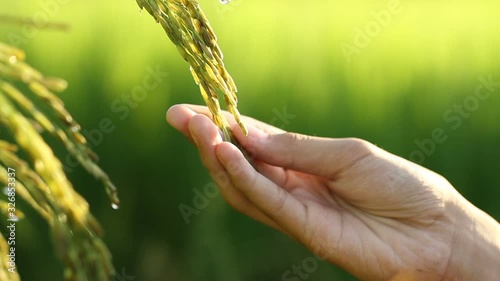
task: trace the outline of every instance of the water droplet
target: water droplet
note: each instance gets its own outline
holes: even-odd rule
[[[58,220],[62,223],[66,223],[67,219],[67,216],[65,214],[62,214],[58,215]]]
[[[226,4],[230,3],[231,0],[219,0],[220,3],[225,5]]]
[[[18,61],[16,56],[10,56],[8,60],[9,63],[12,64],[16,63]]]
[[[6,195],[8,195],[8,187],[3,187],[2,192]]]
[[[116,210],[120,208],[119,207],[117,204],[113,203],[112,202],[111,207]]]

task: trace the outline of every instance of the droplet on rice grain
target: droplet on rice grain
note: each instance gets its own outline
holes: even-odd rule
[[[230,0],[220,0],[218,1],[222,4],[226,4],[230,3]]]
[[[16,56],[10,56],[8,60],[9,63],[12,64],[16,63],[18,60]]]

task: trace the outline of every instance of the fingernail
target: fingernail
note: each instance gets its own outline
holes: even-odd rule
[[[217,130],[221,140],[224,140],[224,135],[221,129],[219,127]]]
[[[229,157],[230,159],[230,154],[231,152],[226,149],[226,150],[218,148],[216,151],[217,155],[222,163],[223,165],[228,162]]]
[[[198,146],[199,143],[197,133],[194,131],[190,130],[191,136],[196,146]]]
[[[265,132],[255,127],[249,127],[249,135],[250,137],[255,139],[260,140],[264,139],[268,137],[268,134]]]
[[[226,169],[229,174],[233,175],[237,175],[241,172],[242,168],[242,164],[237,160],[239,159],[235,159],[235,154],[240,152],[235,146],[231,145],[231,147],[227,147],[224,149],[219,149],[217,150],[217,154],[221,162]]]

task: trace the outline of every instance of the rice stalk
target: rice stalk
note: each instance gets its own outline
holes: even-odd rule
[[[14,108],[0,91],[0,114],[8,121],[8,125],[20,147],[27,151],[33,160],[35,173],[38,174],[48,188],[44,193],[46,199],[50,204],[54,216],[49,222],[52,228],[56,248],[62,257],[67,269],[65,276],[67,280],[88,280],[87,276],[91,276],[90,280],[105,280],[113,271],[109,254],[99,237],[102,231],[93,217],[89,214],[88,204],[80,195],[76,193],[71,184],[67,179],[62,170],[62,165],[42,138],[28,120]],[[10,167],[16,167],[19,182],[25,183],[30,181],[23,178],[22,172],[28,165],[18,160],[19,164],[11,160],[15,157],[6,157],[5,154],[1,154],[3,162]]]
[[[50,225],[55,249],[65,264],[64,280],[85,281],[91,280],[102,281],[109,281],[114,272],[109,251],[101,239],[102,231],[98,223],[90,213],[88,203],[76,192],[64,173],[62,164],[42,137],[40,130],[44,130],[59,139],[70,153],[93,175],[105,183],[106,189],[114,205],[119,203],[114,186],[107,175],[95,164],[97,156],[87,147],[85,138],[80,132],[80,126],[66,110],[62,101],[54,95],[52,91],[60,91],[66,89],[66,82],[57,78],[46,77],[24,62],[24,53],[16,48],[0,43],[0,129],[9,133],[13,140],[9,141],[0,134],[0,184],[8,185],[7,166],[16,170],[16,194],[30,204]],[[32,91],[32,96],[39,99],[49,106],[47,112],[40,110],[31,99],[17,88],[16,84],[24,84]],[[0,280],[18,280],[18,276],[6,271],[5,259],[0,258]],[[3,238],[0,234],[0,256],[7,256]],[[20,155],[21,150],[29,156],[29,161],[24,160]],[[3,279],[4,274],[8,274],[9,278]],[[0,213],[3,206],[0,200]],[[23,215],[18,213],[19,218]]]
[[[200,6],[195,0],[136,0],[141,9],[145,8],[163,28],[170,39],[176,46],[183,59],[189,63],[192,76],[199,87],[204,100],[212,115],[214,123],[221,129],[225,141],[237,142],[232,135],[228,122],[221,112],[217,91],[222,92],[228,111],[231,112],[242,131],[246,136],[248,132],[242,121],[237,106],[237,88],[232,78],[224,65],[222,52],[217,43],[216,36]]]
[[[16,188],[16,193],[41,215],[46,221],[51,221],[53,213],[49,202],[48,202],[46,194],[50,194],[50,191],[43,181],[31,168],[14,154],[10,152],[0,150],[0,159],[5,159],[0,162],[5,163],[10,167],[21,167],[18,171],[16,169],[18,182]],[[7,168],[0,163],[0,183],[6,184],[8,180],[7,176]],[[21,219],[24,216],[16,216]]]
[[[63,91],[67,86],[66,81],[58,78],[44,76],[39,72],[27,64],[23,62],[25,56],[23,52],[0,42],[0,89],[28,113],[44,129],[59,139],[64,145],[70,154],[90,173],[104,184],[106,191],[114,206],[119,206],[119,201],[116,188],[107,175],[96,163],[98,159],[97,155],[87,146],[85,137],[80,133],[81,127],[67,111],[64,107],[63,102],[50,91]],[[20,92],[12,85],[2,80],[2,76],[6,79],[12,79],[19,80],[26,84],[35,95],[49,105],[58,119],[65,125],[64,128],[53,122],[37,109],[34,105],[24,94]]]

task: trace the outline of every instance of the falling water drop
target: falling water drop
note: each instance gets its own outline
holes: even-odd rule
[[[230,3],[231,0],[220,0],[218,1],[222,4],[226,4]]]
[[[116,210],[120,208],[119,207],[117,204],[113,203],[112,202],[111,207]]]

